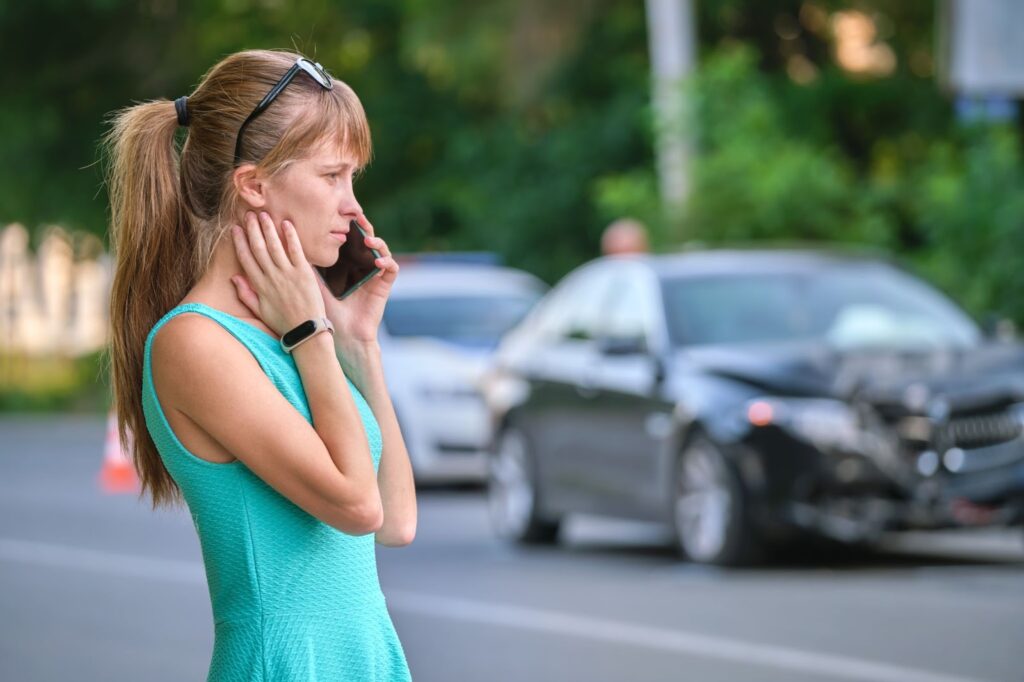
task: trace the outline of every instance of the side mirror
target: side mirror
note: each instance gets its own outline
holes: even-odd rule
[[[668,371],[668,364],[666,358],[660,354],[656,353],[651,355],[652,385],[652,390],[657,391],[667,379]]]
[[[645,337],[640,336],[633,337],[603,337],[598,340],[598,349],[603,355],[616,356],[646,354],[648,349]]]
[[[984,317],[984,321],[982,327],[985,336],[996,341],[1009,342],[1017,338],[1017,332],[1015,323],[1010,319],[994,313],[989,313]]]

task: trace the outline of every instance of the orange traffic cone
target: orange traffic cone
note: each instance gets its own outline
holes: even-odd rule
[[[139,483],[137,475],[129,455],[131,444],[130,436],[126,447],[122,447],[118,432],[116,416],[112,410],[108,417],[104,451],[104,458],[99,477],[99,482],[102,490],[107,494],[130,493],[138,491]]]

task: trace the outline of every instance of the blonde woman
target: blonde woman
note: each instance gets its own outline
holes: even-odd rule
[[[107,138],[115,270],[111,301],[111,361],[115,403],[122,435],[134,432],[133,461],[154,505],[186,502],[200,539],[215,623],[215,638],[208,680],[410,680],[411,676],[378,580],[374,545],[405,546],[414,538],[417,512],[412,470],[384,380],[376,332],[398,268],[385,242],[375,235],[352,191],[353,177],[370,159],[370,134],[363,109],[353,90],[312,62],[290,52],[257,50],[232,54],[215,65],[188,97],[141,103],[116,112]],[[381,252],[380,273],[343,301],[334,299],[312,267],[334,264],[342,241],[361,237],[347,230],[354,219],[367,231],[366,243]],[[179,153],[176,135],[183,126],[187,135]]]

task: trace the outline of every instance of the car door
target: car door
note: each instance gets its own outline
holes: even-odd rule
[[[673,403],[664,396],[664,385],[658,378],[659,367],[657,357],[662,355],[667,345],[663,323],[659,316],[657,279],[649,269],[638,263],[628,263],[619,268],[614,279],[600,331],[601,341],[598,345],[607,352],[599,351],[592,404],[590,434],[599,449],[592,453],[590,468],[593,489],[602,491],[603,499],[594,503],[612,514],[650,518],[660,518],[659,454],[669,433]]]
[[[588,455],[597,445],[590,429],[593,421],[592,411],[596,392],[593,388],[599,357],[596,345],[597,332],[611,285],[608,270],[598,262],[571,274],[552,293],[552,300],[541,310],[537,321],[538,329],[530,360],[530,399],[523,411],[532,437],[542,492],[549,507],[558,511],[580,510],[580,501],[592,499],[592,481],[589,474],[590,459]]]

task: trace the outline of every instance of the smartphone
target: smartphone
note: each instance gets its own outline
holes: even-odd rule
[[[337,299],[344,299],[381,270],[374,261],[382,255],[365,244],[366,233],[356,221],[352,219],[347,239],[340,245],[338,261],[329,267],[316,266],[327,287]]]

